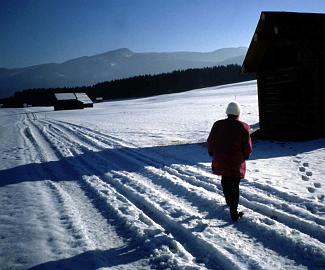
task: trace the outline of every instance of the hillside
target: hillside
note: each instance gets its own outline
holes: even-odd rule
[[[34,88],[49,88],[64,87],[87,86],[101,82],[130,77],[138,75],[153,74],[157,74],[192,68],[198,68],[232,64],[242,64],[247,48],[243,47],[237,48],[226,48],[207,53],[191,52],[151,53],[137,53],[127,49],[120,49],[92,56],[86,56],[70,60],[60,64],[52,63],[23,68],[9,69],[0,68],[0,98],[7,97],[13,95],[15,91],[20,90]]]
[[[251,74],[241,74],[241,66],[237,65],[229,65],[227,66],[222,66],[197,69],[192,69],[177,71],[155,75],[145,75],[95,84],[96,85],[85,87],[57,88],[49,88],[28,89],[16,92],[14,98],[4,99],[0,99],[0,103],[5,107],[23,107],[23,103],[34,106],[53,106],[55,102],[54,93],[61,93],[71,92],[80,93],[85,93],[94,101],[99,97],[104,100],[153,96],[169,93],[174,93],[186,91],[194,89],[244,81],[252,80],[256,78]]]

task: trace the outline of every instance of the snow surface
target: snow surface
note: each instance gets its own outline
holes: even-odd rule
[[[224,200],[219,177],[212,175],[205,142],[214,121],[224,117],[227,103],[236,99],[242,106],[242,120],[248,122],[254,130],[258,125],[258,111],[256,81],[195,90],[189,92],[138,99],[100,103],[89,109],[69,111],[55,111],[49,108],[0,109],[1,164],[0,170],[0,269],[282,269],[324,269],[325,263],[325,166],[325,139],[301,142],[255,141],[253,154],[247,165],[248,169],[246,177],[241,183],[240,209],[245,212],[244,218],[235,223],[231,222]]]

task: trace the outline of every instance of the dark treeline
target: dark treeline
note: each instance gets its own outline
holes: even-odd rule
[[[162,94],[180,92],[194,89],[244,81],[255,79],[254,75],[246,74],[241,74],[241,66],[237,65],[229,65],[227,66],[221,66],[198,69],[192,69],[177,71],[155,75],[146,75],[100,83],[92,86],[64,88],[34,89],[29,89],[15,93],[14,97],[7,99],[0,100],[1,103],[8,107],[20,107],[24,104],[35,106],[52,106],[54,103],[54,93],[75,92],[82,92],[87,94],[94,101],[100,96],[103,100],[144,97]]]

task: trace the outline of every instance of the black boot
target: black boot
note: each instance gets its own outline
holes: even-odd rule
[[[235,223],[239,218],[240,218],[242,217],[244,213],[242,212],[237,212],[237,209],[236,211],[232,211],[230,212],[231,218]]]

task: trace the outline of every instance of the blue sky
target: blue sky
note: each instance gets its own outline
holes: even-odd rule
[[[226,47],[248,46],[262,10],[275,11],[295,11],[325,13],[325,0],[158,0],[12,0],[0,0],[0,67],[20,67],[51,62],[59,63],[74,58],[86,55],[92,55],[119,48],[128,48],[136,52],[200,51],[204,52]]]

